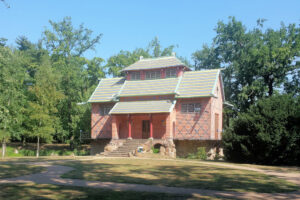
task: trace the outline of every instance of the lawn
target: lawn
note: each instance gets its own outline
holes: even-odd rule
[[[117,182],[122,183],[131,183],[153,185],[157,185],[181,187],[229,191],[247,192],[251,191],[256,192],[264,192],[268,193],[279,192],[290,192],[300,189],[297,185],[278,178],[251,171],[232,169],[223,167],[207,165],[199,163],[192,163],[180,161],[164,160],[123,159],[102,159],[98,160],[66,162],[60,164],[72,167],[76,169],[61,176],[64,178],[85,179],[85,180]]]
[[[142,200],[153,199],[158,200],[162,199],[167,200],[199,199],[210,200],[214,200],[218,198],[203,196],[197,196],[181,195],[169,194],[157,193],[139,192],[119,191],[107,190],[91,188],[79,187],[61,186],[45,184],[9,184],[1,185],[0,183],[0,199],[11,200],[17,200],[21,199],[24,200],[47,199],[63,200],[66,199],[90,199],[113,200],[117,199],[128,200]]]
[[[30,174],[42,172],[45,168],[43,167],[30,165],[20,164],[16,164],[0,163],[0,179],[7,178],[22,176]]]

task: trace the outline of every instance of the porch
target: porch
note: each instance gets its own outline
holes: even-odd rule
[[[112,139],[161,139],[172,138],[173,134],[170,134],[169,114],[163,113],[159,114],[138,114],[116,115],[112,115]]]
[[[154,101],[139,101],[119,102],[114,106],[110,112],[112,119],[112,139],[150,139],[148,138],[157,139],[173,139],[173,133],[175,130],[175,122],[173,125],[174,118],[173,110],[176,102],[169,100],[156,100]]]

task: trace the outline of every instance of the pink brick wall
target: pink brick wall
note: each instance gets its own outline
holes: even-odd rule
[[[210,139],[211,129],[211,98],[190,98],[188,99],[181,99],[177,100],[176,109],[176,122],[175,139]],[[200,113],[182,113],[181,110],[181,104],[183,103],[200,103],[201,107],[201,109]]]
[[[91,123],[91,137],[92,139],[103,138],[111,138],[112,136],[112,127],[111,125],[112,117],[108,115],[102,116],[100,114],[100,107],[103,106],[108,105],[112,105],[114,104],[96,103],[92,103]]]
[[[217,98],[212,98],[212,102],[211,107],[212,107],[211,112],[211,139],[221,139],[222,135],[223,121],[223,104],[222,91],[223,91],[220,79],[219,79],[216,85],[215,89],[214,94],[216,97]],[[215,138],[215,115],[218,114],[219,118],[218,131],[217,129],[218,135],[217,133],[217,138]]]

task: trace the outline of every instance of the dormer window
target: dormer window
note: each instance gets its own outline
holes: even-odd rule
[[[160,71],[147,71],[146,73],[146,77],[144,78],[149,79],[160,79],[161,78],[161,74]]]
[[[140,72],[131,72],[130,75],[131,80],[140,80]]]
[[[166,69],[166,78],[169,78],[176,77],[176,69],[172,68],[170,69]]]

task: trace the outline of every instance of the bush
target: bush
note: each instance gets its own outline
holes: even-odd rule
[[[230,126],[225,131],[223,135],[223,141],[225,158],[228,160],[238,162],[262,164],[277,164],[300,165],[300,104],[299,106],[300,98],[295,98],[289,95],[279,95],[260,100],[256,103],[258,104],[250,106],[247,112],[239,114],[237,118],[231,121]]]
[[[72,155],[81,156],[90,155],[90,152],[86,150],[82,150],[74,149],[73,151],[71,150],[65,150],[67,149],[61,150],[43,149],[39,152],[40,157],[41,156],[49,156],[53,155],[60,156],[68,156]],[[10,146],[7,146],[6,151],[6,157],[15,157],[32,156],[36,156],[36,150],[26,149],[22,149],[18,150],[18,153],[15,153],[15,148]],[[1,147],[0,149],[1,151]]]
[[[198,159],[205,160],[207,159],[207,155],[206,152],[205,147],[199,147],[198,146],[197,151],[196,153],[189,153],[187,157],[187,158],[192,159]]]
[[[152,147],[152,150],[154,154],[157,154],[161,151],[159,150],[161,149]]]

